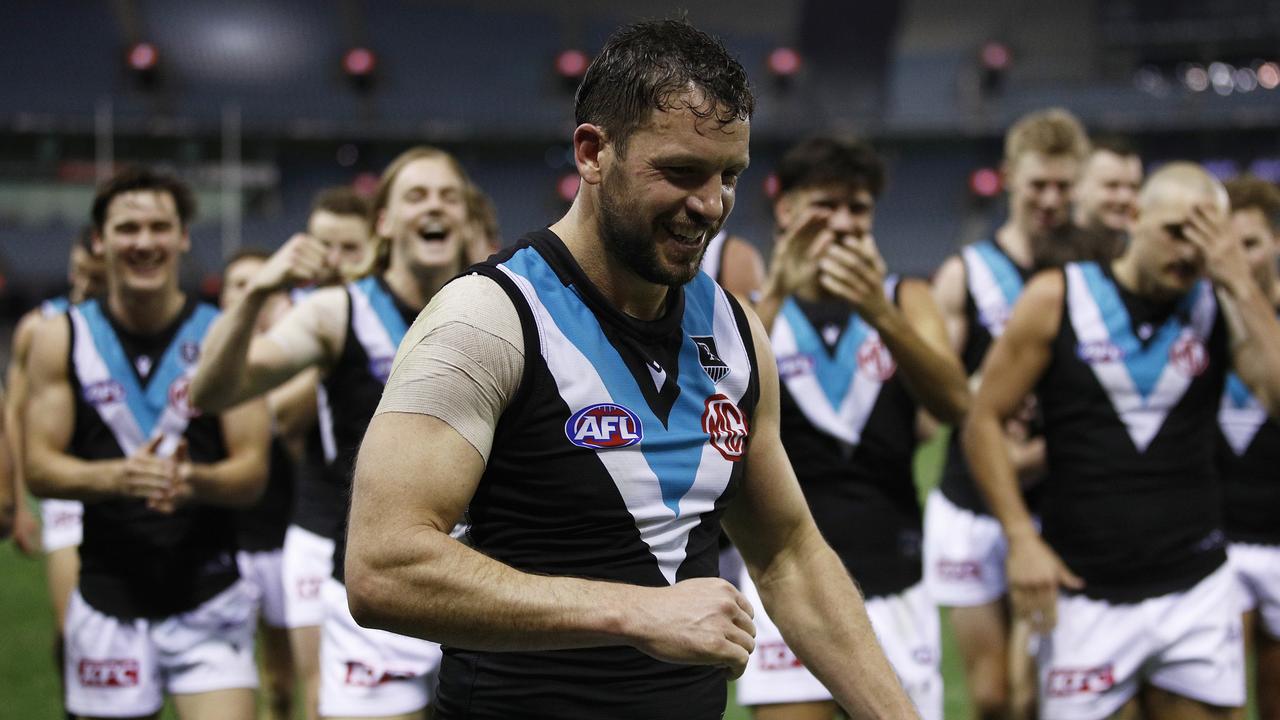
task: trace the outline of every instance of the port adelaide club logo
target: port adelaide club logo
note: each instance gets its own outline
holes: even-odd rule
[[[614,449],[628,447],[639,443],[643,438],[643,426],[638,416],[632,411],[621,405],[613,403],[598,403],[581,409],[571,415],[565,426],[566,437],[576,446],[589,449]]]

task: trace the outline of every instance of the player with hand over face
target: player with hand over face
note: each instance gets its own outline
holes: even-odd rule
[[[1047,720],[1145,716],[1159,719],[1226,718],[1245,700],[1241,622],[1226,551],[1216,467],[1217,418],[1227,374],[1232,368],[1270,414],[1280,410],[1280,327],[1274,307],[1253,278],[1243,248],[1229,227],[1227,195],[1221,184],[1198,165],[1171,162],[1149,178],[1138,198],[1138,213],[1125,254],[1110,263],[1070,263],[1032,278],[992,351],[965,427],[964,446],[975,477],[1009,541],[1007,568],[1014,612],[1041,633],[1039,664],[1041,716]],[[1048,464],[1039,532],[1030,518],[1002,439],[1001,424],[1035,390],[1044,419]]]
[[[875,204],[885,182],[882,162],[868,145],[818,138],[801,143],[787,152],[776,171],[781,189],[774,211],[780,231],[759,311],[770,336],[781,374],[781,438],[817,525],[864,593],[873,629],[920,716],[942,720],[941,642],[937,609],[922,586],[922,518],[912,473],[917,407],[946,422],[958,422],[967,408],[969,386],[926,282],[889,275],[872,234]],[[829,720],[838,712],[831,693],[795,657],[768,616],[758,608],[755,618],[758,646],[737,686],[738,702],[752,706],[757,720]],[[754,606],[758,604],[756,588],[746,576],[741,585]]]

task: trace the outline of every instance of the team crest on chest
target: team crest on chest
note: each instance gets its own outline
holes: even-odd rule
[[[707,398],[701,420],[703,431],[709,436],[711,445],[728,461],[736,462],[742,459],[748,434],[747,420],[741,409],[723,394],[717,393]]]
[[[730,373],[730,367],[720,358],[713,336],[689,336],[698,349],[699,361],[701,366],[714,383],[718,383]]]
[[[185,375],[180,377],[171,384],[169,388],[168,398],[169,404],[185,417],[189,419],[197,417],[201,414],[190,402],[190,378]]]
[[[896,373],[896,363],[881,339],[876,335],[867,339],[859,348],[857,354],[857,360],[859,371],[869,377],[882,383],[888,381]]]
[[[620,404],[612,403],[598,403],[581,409],[571,415],[565,426],[566,437],[575,445],[579,447],[599,450],[629,447],[643,441],[643,424],[635,413]]]
[[[1209,362],[1208,353],[1204,343],[1194,336],[1187,334],[1177,340],[1169,350],[1169,359],[1172,366],[1180,373],[1186,377],[1192,378],[1200,375],[1207,369]]]

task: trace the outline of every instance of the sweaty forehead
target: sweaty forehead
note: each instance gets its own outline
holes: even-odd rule
[[[721,113],[706,106],[698,106],[691,103],[679,103],[667,110],[652,110],[648,120],[633,132],[628,144],[656,154],[691,153],[725,161],[726,164],[745,163],[749,157],[750,120],[735,118],[725,122]]]
[[[106,218],[107,224],[127,219],[149,218],[157,216],[171,216],[176,219],[177,211],[173,197],[167,192],[151,190],[141,190],[122,193],[114,197],[107,207]]]

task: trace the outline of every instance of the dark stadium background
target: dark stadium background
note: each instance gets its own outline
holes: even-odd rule
[[[574,79],[557,72],[574,70],[573,49],[590,56],[613,29],[630,20],[686,12],[696,25],[719,35],[746,66],[758,94],[750,166],[727,228],[767,250],[771,229],[767,189],[772,165],[787,145],[809,134],[832,133],[869,137],[887,157],[891,182],[879,206],[875,235],[892,269],[926,275],[956,246],[986,234],[1003,216],[1000,200],[987,196],[1004,129],[1026,111],[1057,104],[1077,114],[1093,134],[1124,134],[1136,144],[1149,168],[1170,158],[1198,160],[1224,178],[1245,170],[1280,181],[1280,0],[1009,0],[977,3],[966,0],[794,0],[575,2],[568,0],[220,0],[6,0],[0,4],[0,357],[6,361],[10,325],[25,308],[62,290],[68,242],[86,220],[94,183],[121,163],[139,161],[167,166],[196,185],[201,205],[186,274],[192,288],[208,287],[224,256],[243,244],[273,248],[303,226],[311,196],[323,186],[353,182],[366,188],[389,159],[410,144],[435,143],[456,153],[478,184],[494,197],[506,241],[553,221],[567,205],[559,193],[568,173]],[[50,621],[38,562],[19,558],[9,544],[0,549],[0,718],[53,718],[56,687],[49,655]],[[948,655],[948,717],[966,717],[953,655]],[[930,455],[922,461],[921,483],[929,484],[936,464]]]

